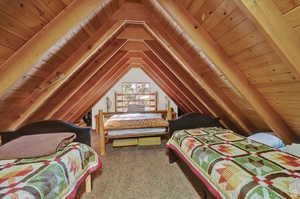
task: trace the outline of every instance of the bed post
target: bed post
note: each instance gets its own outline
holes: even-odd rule
[[[88,193],[90,193],[92,190],[91,175],[90,173],[85,180],[85,187],[86,185],[85,191]]]
[[[167,115],[166,119],[168,120],[172,120],[172,110],[169,106],[167,110]]]
[[[106,150],[105,141],[105,136],[104,125],[104,121],[103,110],[99,110],[98,117],[99,123],[98,121],[99,127],[99,129],[98,130],[100,134],[100,155],[105,155],[106,153],[105,148]]]
[[[178,158],[177,155],[172,149],[168,148],[169,163],[171,164],[177,162]]]
[[[95,117],[96,129],[96,133],[99,134],[99,117],[98,119],[99,115],[97,114],[93,117]]]

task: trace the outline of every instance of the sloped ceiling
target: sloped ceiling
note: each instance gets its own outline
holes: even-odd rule
[[[286,28],[286,36],[293,40],[291,48],[300,50],[300,40],[297,27],[300,23],[293,21],[294,11],[299,5],[289,5],[270,0],[266,3],[251,5],[248,1],[222,0],[188,0],[182,1],[160,0],[147,1],[119,0],[104,1],[96,0],[84,1],[76,0],[30,1],[22,3],[16,0],[10,0],[10,3],[0,3],[0,115],[2,119],[0,123],[0,130],[14,129],[26,123],[44,119],[61,119],[73,122],[84,115],[131,67],[139,66],[186,112],[200,112],[218,117],[226,127],[248,135],[256,131],[273,130],[288,143],[300,136],[300,117],[299,104],[300,94],[299,65],[294,64],[298,61],[284,44],[282,35],[274,22],[268,25],[267,20],[280,20],[279,26]],[[255,13],[253,5],[263,10],[269,7],[276,13],[276,18],[272,19]]]

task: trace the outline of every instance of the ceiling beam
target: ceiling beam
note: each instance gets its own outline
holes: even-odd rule
[[[124,39],[119,39],[112,41],[110,45],[106,46],[92,62],[84,67],[73,80],[69,82],[71,83],[66,83],[66,85],[63,90],[65,92],[59,92],[56,98],[52,100],[58,102],[55,108],[53,108],[49,110],[47,115],[46,115],[45,119],[49,119],[65,102],[69,100],[71,96],[93,76],[101,67],[113,57],[120,59],[126,55],[126,51],[119,51],[124,45],[127,41]],[[117,61],[116,58],[115,61]]]
[[[145,4],[137,3],[126,2],[124,3],[123,3],[118,11],[116,11],[112,17],[113,20],[119,20],[134,21],[138,22],[147,21],[149,20],[151,12],[150,14],[149,10],[143,5]]]
[[[92,0],[86,1],[76,0],[71,5],[67,7],[56,17],[23,46],[10,57],[7,61],[3,63],[1,67],[0,84],[0,96],[2,96],[5,92],[10,87],[25,74],[37,63],[41,60],[44,55],[54,46],[71,30],[77,26],[83,21],[84,21],[94,13],[98,11],[99,7],[102,6],[103,2],[102,0]]]
[[[205,107],[202,103],[194,94],[187,85],[183,82],[174,74],[172,72],[165,63],[164,63],[153,53],[149,50],[144,52],[145,55],[143,57],[148,64],[158,72],[159,71],[164,74],[165,74],[165,77],[170,79],[170,84],[172,84],[176,87],[178,88],[179,93],[182,95],[186,96],[188,100],[196,108],[195,110],[201,113],[210,114],[209,110]],[[153,64],[150,63],[152,62]]]
[[[254,23],[259,25],[260,29],[262,29],[269,41],[271,41],[277,52],[284,58],[298,75],[299,77],[300,71],[300,58],[299,54],[300,48],[300,38],[297,33],[293,28],[288,22],[275,4],[272,0],[255,1],[243,0],[235,0],[239,7],[247,13],[250,18]]]
[[[74,107],[64,120],[73,122],[77,121],[81,118],[88,112],[89,112],[94,105],[116,84],[130,69],[130,64],[126,63],[120,67],[115,67],[116,71],[114,71],[105,76],[108,78],[102,78],[102,81],[98,81],[100,82],[94,87],[92,92],[87,97],[82,100],[79,101],[82,101],[77,103]]]
[[[161,46],[160,46],[158,41],[145,41],[145,42],[154,53],[149,52],[145,52],[147,56],[151,57],[152,60],[155,59],[155,56],[160,57],[160,59],[173,73],[180,81],[184,83],[187,87],[199,101],[199,106],[201,105],[205,105],[207,111],[204,113],[211,115],[222,118],[221,119],[221,121],[224,126],[228,128],[232,128],[237,125],[232,122],[228,116],[228,114],[216,103],[213,98],[212,98],[202,89],[200,84],[191,76],[188,73],[172,56],[166,49]]]
[[[145,71],[152,71],[151,76],[149,77],[153,76],[160,81],[160,84],[165,84],[165,87],[169,87],[171,91],[168,92],[172,92],[174,93],[170,96],[177,96],[181,99],[181,103],[185,104],[191,112],[204,112],[197,105],[197,101],[199,104],[199,102],[185,86],[182,82],[181,82],[169,71],[167,71],[161,70],[161,66],[156,63],[145,55],[140,55],[144,60],[146,64],[145,63],[143,67]]]
[[[141,68],[148,76],[152,78],[155,83],[160,86],[160,87],[177,105],[179,107],[185,112],[194,112],[195,108],[190,108],[193,106],[191,105],[190,105],[187,99],[182,95],[178,95],[177,91],[176,93],[176,88],[175,88],[170,84],[167,83],[165,78],[164,80],[161,76],[151,69],[151,67],[147,67],[147,65],[143,65]]]
[[[118,32],[123,25],[125,25],[125,22],[117,22],[109,29],[102,27],[89,39],[78,49],[60,66],[67,69],[63,75],[63,77],[57,81],[46,90],[29,106],[25,112],[20,114],[18,119],[11,123],[7,128],[10,129],[14,129],[21,125],[24,121],[32,115],[46,100],[61,86],[88,60],[114,35]]]
[[[216,65],[227,77],[233,84],[242,93],[257,112],[265,121],[274,132],[286,143],[291,143],[295,138],[283,119],[264,98],[260,92],[251,84],[243,73],[239,70],[237,65],[226,55],[224,51],[198,23],[186,10],[178,6],[174,1],[170,0],[157,0],[163,7],[174,19],[179,25],[183,29],[187,32],[196,45],[202,49],[209,59],[213,61]]]
[[[117,63],[126,55],[127,51],[118,51],[126,42],[126,40],[116,40],[107,45],[106,45],[104,49],[98,53],[96,57],[90,62],[83,66],[78,72],[73,75],[74,77],[71,78],[48,99],[29,119],[24,122],[24,124],[34,122],[40,120],[48,119],[52,118],[53,114],[59,110],[67,101],[69,101],[74,94],[91,78],[96,74],[99,69],[111,59],[114,59],[109,62]]]
[[[113,58],[106,63],[101,69],[97,71],[97,73],[84,84],[77,92],[73,94],[69,101],[65,102],[63,106],[50,118],[53,119],[62,119],[68,117],[69,112],[71,112],[78,103],[82,103],[82,100],[86,100],[87,99],[89,95],[93,95],[93,92],[100,92],[98,89],[98,91],[93,88],[97,85],[103,86],[104,85],[108,83],[106,82],[102,82],[102,80],[108,77],[113,74],[116,70],[122,66],[127,62],[129,58],[126,56],[121,59],[116,63],[114,59]]]
[[[155,23],[153,19],[152,22],[146,23],[151,29],[153,31],[167,42],[169,43],[168,49],[178,56],[176,57],[181,60],[184,67],[188,72],[201,86],[216,102],[216,103],[220,105],[244,131],[249,135],[255,128],[251,122],[243,113],[238,106],[236,106],[233,102],[223,91],[215,82],[210,79],[205,78],[205,73],[209,71],[215,78],[220,78],[215,72],[211,70],[207,64],[199,57],[195,57],[190,54],[177,40],[173,39],[172,34],[166,31],[160,23]]]

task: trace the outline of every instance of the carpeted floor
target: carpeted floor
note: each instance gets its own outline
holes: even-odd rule
[[[103,167],[102,172],[98,172],[93,175],[93,188],[91,193],[83,193],[82,187],[79,192],[77,198],[84,199],[164,199],[196,199],[200,197],[186,178],[180,169],[176,164],[169,164],[165,149],[162,145],[155,147],[131,147],[113,148],[109,147],[109,151],[107,156],[103,157]]]

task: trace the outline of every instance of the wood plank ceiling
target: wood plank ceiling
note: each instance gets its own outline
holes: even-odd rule
[[[71,0],[33,1],[5,0],[0,2],[0,115],[2,119],[0,123],[0,130],[11,130],[30,122],[45,119],[61,119],[73,122],[80,118],[132,67],[140,67],[186,112],[201,112],[221,118],[224,125],[228,128],[236,130],[246,135],[259,131],[273,130],[288,143],[300,137],[300,89],[299,58],[297,54],[300,49],[300,1],[280,0],[267,0],[257,5],[256,11],[248,1],[228,0],[186,0],[182,1],[158,0],[93,0],[89,1]],[[266,10],[277,15],[260,15],[257,10]],[[201,37],[207,38],[203,43]],[[290,43],[291,49],[285,43]]]

